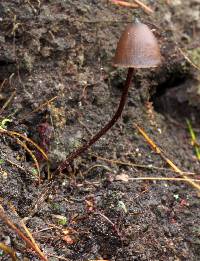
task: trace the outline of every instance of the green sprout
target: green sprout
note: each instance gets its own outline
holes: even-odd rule
[[[0,165],[4,163],[5,161],[2,159],[0,159]]]
[[[196,135],[192,127],[192,124],[191,123],[187,118],[186,122],[188,126],[189,131],[191,138],[191,142],[194,147],[196,156],[199,161],[200,159],[200,148],[198,143],[196,139]]]
[[[58,224],[63,226],[67,224],[67,218],[65,216],[61,215],[52,215],[56,220],[56,221]]]
[[[38,174],[38,172],[36,168],[32,168],[31,171],[34,176],[37,176]]]
[[[64,216],[63,216],[58,220],[58,224],[63,226],[67,224],[67,218]]]

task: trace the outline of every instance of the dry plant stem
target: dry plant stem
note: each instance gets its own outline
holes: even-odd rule
[[[112,164],[116,164],[129,166],[138,168],[151,169],[149,170],[153,169],[161,171],[172,171],[176,173],[178,172],[173,169],[160,167],[155,166],[151,166],[147,165],[139,164],[128,162],[118,160],[110,159],[105,158],[92,153],[89,153],[90,155],[95,157],[100,160],[102,160],[108,162]],[[187,172],[183,171],[182,173],[188,175],[197,175],[197,173],[191,172]],[[89,171],[91,169],[90,167]]]
[[[136,4],[123,1],[117,0],[110,0],[110,2],[116,5],[127,7],[138,8],[138,5]]]
[[[178,178],[162,177],[138,177],[134,178],[128,178],[128,182],[129,181],[146,180],[159,181],[185,181],[186,183],[186,179],[184,178]],[[192,181],[196,182],[200,182],[200,180],[196,179],[189,179]]]
[[[149,7],[145,5],[145,4],[138,0],[134,0],[134,2],[140,6],[147,14],[149,13],[153,13],[154,11]]]
[[[9,100],[5,100],[7,101],[5,102],[0,110],[0,115],[1,115],[8,105],[9,105],[11,101],[14,97],[16,93],[16,91],[14,91],[8,99]]]
[[[193,67],[199,71],[200,71],[200,67],[191,61],[191,59],[186,55],[182,49],[178,47],[178,49],[185,59],[186,61],[190,63]]]
[[[30,240],[31,240],[34,245],[36,250],[37,250],[37,252],[41,254],[42,257],[43,255],[43,254],[36,242],[28,228],[26,226],[24,222],[24,220],[28,220],[27,219],[26,217],[23,221],[23,219],[21,220],[20,221],[21,228],[22,226],[28,236]],[[9,207],[16,216],[19,217],[19,216],[16,210],[14,205],[10,202],[8,202],[8,205]]]
[[[10,221],[4,213],[2,208],[0,205],[0,219],[9,227],[25,242],[27,246],[31,248],[37,253],[41,260],[45,261],[49,261],[48,260],[44,255],[43,253],[39,252],[38,251],[35,247],[35,246],[31,241],[31,240],[26,237],[14,224]]]
[[[134,70],[133,68],[129,68],[128,71],[126,81],[123,89],[123,93],[122,93],[120,102],[117,110],[113,117],[97,134],[79,148],[70,154],[66,159],[66,160],[59,165],[55,172],[56,173],[62,172],[65,168],[67,168],[72,161],[84,152],[111,128],[116,122],[121,115],[127,99],[128,92],[131,82]]]
[[[200,185],[195,182],[189,177],[182,172],[165,154],[150,138],[142,128],[141,128],[136,124],[134,124],[135,127],[140,133],[151,147],[155,152],[161,156],[161,158],[163,158],[174,171],[184,178],[187,182],[200,191]]]
[[[18,261],[18,259],[17,259],[15,251],[10,247],[1,242],[0,243],[0,249],[4,251],[6,254],[10,255],[10,256],[12,259],[12,261]]]
[[[51,103],[58,98],[58,96],[54,96],[54,97],[49,100],[48,100],[40,105],[36,109],[29,113],[26,113],[20,120],[20,121],[24,120],[29,117],[33,115],[35,113],[41,110],[46,106],[47,106]]]
[[[43,156],[46,160],[48,160],[48,156],[47,155],[42,148],[29,138],[24,135],[14,131],[10,131],[2,128],[0,128],[0,133],[3,133],[7,135],[12,137],[13,138],[18,139],[14,136],[20,137],[21,138],[35,147]]]

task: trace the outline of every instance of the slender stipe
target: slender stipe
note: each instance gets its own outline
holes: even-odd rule
[[[68,167],[70,163],[84,152],[111,128],[116,122],[121,115],[127,99],[128,92],[131,82],[134,70],[134,68],[129,68],[128,71],[126,80],[123,90],[118,108],[111,120],[94,136],[87,142],[80,147],[69,155],[65,160],[65,161],[60,164],[56,170],[56,173],[61,172]]]

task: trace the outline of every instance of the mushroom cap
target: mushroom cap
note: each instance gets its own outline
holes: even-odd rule
[[[113,66],[119,67],[138,68],[144,68],[157,67],[161,62],[161,58],[160,49],[157,40],[148,26],[142,23],[138,22],[137,23],[131,24],[127,26],[122,34],[118,43],[114,59],[113,60]]]

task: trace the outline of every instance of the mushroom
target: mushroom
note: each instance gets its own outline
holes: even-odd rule
[[[158,45],[157,40],[148,26],[137,21],[127,26],[122,34],[118,43],[117,48],[113,62],[113,66],[118,67],[122,67],[129,68],[118,108],[111,120],[94,136],[87,142],[68,156],[65,161],[60,164],[55,172],[60,172],[64,170],[71,162],[73,160],[89,148],[93,144],[111,128],[115,123],[121,115],[126,101],[133,74],[135,68],[146,68],[157,67],[161,62],[161,57],[160,50]]]

